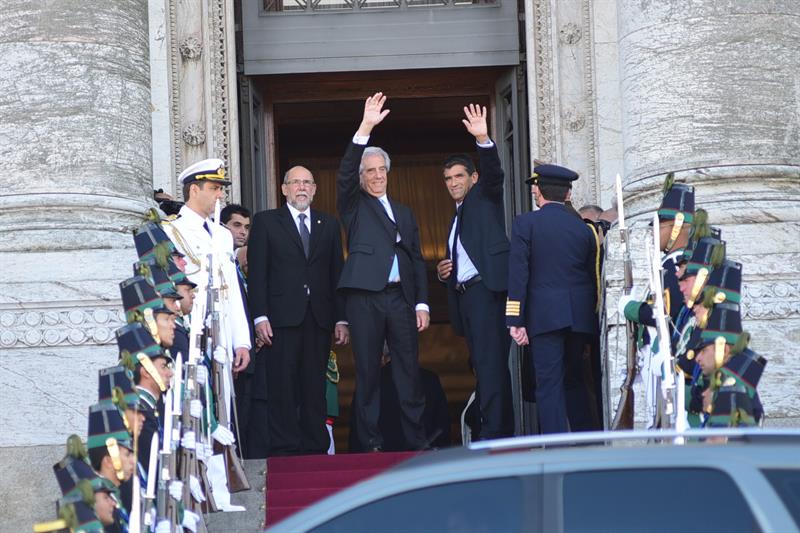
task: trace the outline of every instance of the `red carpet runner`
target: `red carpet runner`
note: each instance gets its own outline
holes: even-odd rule
[[[373,476],[416,454],[416,452],[374,453],[284,457],[268,458],[266,472],[266,525],[270,526],[317,501],[369,477]]]

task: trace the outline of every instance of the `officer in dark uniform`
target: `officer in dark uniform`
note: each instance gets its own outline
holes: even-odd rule
[[[535,167],[533,177],[525,182],[532,185],[532,193],[539,210],[519,215],[513,222],[509,266],[509,282],[506,318],[512,339],[520,345],[530,344],[536,376],[536,399],[542,433],[566,432],[572,427],[585,427],[590,424],[591,405],[584,383],[576,378],[581,373],[574,370],[576,365],[582,365],[586,348],[598,332],[596,276],[596,239],[584,222],[565,207],[564,202],[570,199],[572,183],[579,175],[573,171],[556,165],[540,165]]]

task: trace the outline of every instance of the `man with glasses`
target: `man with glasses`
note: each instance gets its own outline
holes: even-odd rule
[[[335,292],[343,262],[340,228],[334,217],[310,208],[317,188],[309,169],[297,165],[286,172],[281,188],[287,204],[279,208],[257,213],[253,220],[248,248],[248,292],[251,314],[254,318],[256,339],[263,347],[256,358],[250,431],[250,453],[252,457],[270,455],[325,454],[329,446],[329,437],[326,429],[325,376],[332,335],[338,345],[349,341],[349,330],[344,318],[344,305]],[[268,407],[268,417],[261,415]]]

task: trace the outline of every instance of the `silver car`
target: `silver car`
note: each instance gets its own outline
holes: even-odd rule
[[[779,532],[800,530],[800,431],[770,431],[758,429],[693,430],[684,433],[631,431],[513,438],[478,443],[468,448],[456,448],[421,455],[377,476],[334,495],[276,524],[269,532],[487,532],[704,531],[752,531]],[[727,440],[726,444],[707,442],[710,437]]]

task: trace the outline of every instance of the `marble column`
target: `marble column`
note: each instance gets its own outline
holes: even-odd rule
[[[730,257],[744,263],[744,327],[753,332],[753,347],[770,359],[760,389],[767,413],[770,417],[796,417],[800,415],[796,392],[799,386],[797,345],[800,340],[800,89],[800,56],[797,45],[800,40],[800,4],[793,0],[774,1],[700,0],[695,2],[618,0],[618,7],[626,214],[633,219],[635,234],[642,234],[660,200],[660,187],[667,172],[676,172],[676,179],[695,185],[698,206],[709,210],[711,222],[722,227]]]
[[[130,232],[141,220],[144,212],[152,203],[151,138],[148,49],[147,0],[112,0],[107,2],[6,0],[0,4],[0,151],[0,259],[3,281],[0,287],[0,458],[3,483],[0,492],[0,522],[13,531],[29,530],[32,520],[53,518],[52,502],[58,494],[49,461],[63,454],[64,439],[73,431],[85,437],[88,405],[96,400],[97,370],[118,360],[113,331],[123,323],[117,283],[129,275],[135,253]]]

